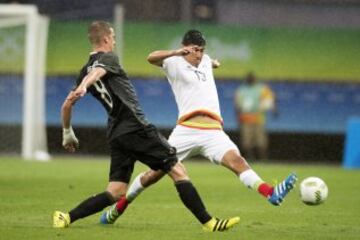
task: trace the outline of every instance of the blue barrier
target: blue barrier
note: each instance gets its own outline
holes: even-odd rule
[[[344,158],[343,163],[343,167],[346,168],[351,169],[356,168],[360,168],[360,118],[352,118],[348,121],[347,130],[345,144]]]
[[[278,117],[268,116],[267,129],[272,132],[295,132],[337,134],[345,134],[347,121],[352,116],[360,116],[360,84],[352,83],[305,83],[283,82],[269,82],[276,95],[279,113]],[[176,123],[177,115],[177,106],[169,85],[165,78],[156,79],[146,78],[137,78],[132,81],[137,92],[140,103],[148,119],[157,126],[163,128],[173,128]],[[23,82],[20,76],[13,76],[0,75],[0,124],[21,124],[22,120],[23,88]],[[75,76],[53,76],[46,79],[46,125],[57,126],[61,125],[60,111],[62,102],[68,93],[73,87]],[[106,113],[100,104],[90,96],[86,96],[76,104],[72,121],[75,126],[106,126]],[[237,125],[233,102],[233,97],[235,89],[244,82],[233,80],[217,81],[217,86],[225,130],[237,130]],[[154,111],[154,109],[161,109],[161,111]]]

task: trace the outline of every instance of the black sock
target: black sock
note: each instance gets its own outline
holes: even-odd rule
[[[75,208],[69,212],[71,222],[73,222],[77,220],[88,216],[98,212],[102,210],[106,207],[109,206],[115,202],[115,201],[109,192],[105,192],[92,196],[81,203]]]
[[[190,181],[179,181],[175,183],[176,188],[182,201],[187,208],[192,212],[199,221],[203,224],[207,222],[211,219],[211,217],[206,210],[204,205],[196,189]]]

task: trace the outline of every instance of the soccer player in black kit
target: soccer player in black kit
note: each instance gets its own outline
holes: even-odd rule
[[[177,191],[183,203],[193,214],[207,231],[223,231],[228,229],[239,222],[239,217],[224,220],[212,217],[207,211],[199,195],[187,175],[184,166],[176,159],[176,149],[170,146],[163,136],[161,136],[155,127],[147,121],[139,104],[134,88],[126,74],[119,64],[118,57],[112,52],[115,45],[115,37],[113,29],[108,22],[94,21],[88,29],[88,37],[93,49],[85,66],[81,69],[80,74],[76,82],[76,88],[69,93],[64,102],[61,110],[63,129],[63,147],[70,152],[74,152],[79,145],[78,141],[71,126],[71,120],[72,108],[75,102],[89,92],[103,105],[108,114],[107,138],[110,146],[111,160],[109,178],[109,183],[106,190],[83,201],[76,207],[67,213],[55,211],[53,215],[53,228],[65,228],[77,220],[96,213],[111,205],[125,195],[134,167],[135,161],[138,160],[154,170],[162,170],[173,180]]]

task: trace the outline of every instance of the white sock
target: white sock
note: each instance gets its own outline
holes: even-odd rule
[[[145,173],[140,173],[133,181],[128,189],[127,193],[126,194],[126,198],[129,203],[133,201],[145,188],[146,187],[143,187],[140,180],[142,176]]]
[[[242,183],[249,188],[256,190],[260,184],[264,182],[257,174],[256,172],[251,169],[249,169],[243,172],[239,175],[239,178]]]

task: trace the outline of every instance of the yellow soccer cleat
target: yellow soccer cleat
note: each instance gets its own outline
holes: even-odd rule
[[[204,231],[208,231],[212,232],[219,231],[225,231],[229,229],[240,222],[240,217],[232,217],[234,218],[227,219],[223,219],[213,218],[203,225],[203,227]]]
[[[68,213],[64,213],[59,211],[55,211],[53,215],[53,227],[56,228],[65,228],[69,227],[70,223],[70,217]]]

